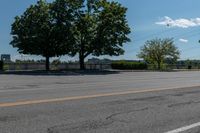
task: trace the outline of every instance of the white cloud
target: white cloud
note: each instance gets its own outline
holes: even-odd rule
[[[172,27],[187,28],[191,27],[200,26],[200,18],[187,19],[183,18],[173,20],[173,19],[167,16],[166,16],[160,21],[155,23],[158,25],[163,25]]]
[[[186,39],[181,38],[180,40],[179,38],[179,41],[184,43],[188,43],[188,40]]]

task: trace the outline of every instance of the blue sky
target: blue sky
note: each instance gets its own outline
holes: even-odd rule
[[[124,48],[126,52],[123,56],[115,57],[111,57],[114,59],[137,59],[136,55],[139,51],[141,46],[144,45],[145,41],[150,39],[159,38],[169,38],[173,37],[176,45],[181,51],[181,59],[200,59],[200,44],[197,42],[200,38],[200,1],[198,0],[162,0],[114,0],[119,2],[128,8],[127,18],[130,26],[132,30],[130,37],[133,41],[125,45]],[[31,4],[36,3],[37,0],[1,0],[0,9],[0,54],[6,53],[11,54],[13,58],[21,58],[17,52],[18,51],[8,44],[11,40],[10,32],[11,26],[15,16],[22,14],[25,10]],[[70,59],[72,58],[64,57],[62,59]],[[79,58],[75,57],[72,59],[75,60]]]

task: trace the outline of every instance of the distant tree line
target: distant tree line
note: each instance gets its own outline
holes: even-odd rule
[[[36,55],[40,55],[46,58],[46,70],[49,70],[50,62],[50,57],[56,57],[64,55],[74,56],[79,54],[80,69],[85,69],[84,62],[86,57],[90,55],[96,56],[105,55],[114,56],[118,56],[124,53],[123,46],[126,43],[130,41],[128,36],[131,31],[130,30],[126,17],[127,8],[123,7],[120,3],[112,1],[104,0],[56,0],[50,4],[44,0],[39,0],[36,4],[32,5],[21,15],[16,17],[11,29],[12,38],[11,45],[15,48],[17,48],[19,53],[25,54]]]
[[[186,59],[188,60],[181,60],[177,61],[177,63],[175,64],[182,66],[180,65],[185,66],[190,66],[188,65],[192,66],[196,66],[200,65],[200,60],[192,60]]]

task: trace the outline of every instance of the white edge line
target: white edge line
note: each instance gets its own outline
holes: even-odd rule
[[[171,131],[165,132],[166,133],[178,133],[189,130],[196,127],[200,126],[200,122],[196,123],[195,123],[191,125],[182,127]]]

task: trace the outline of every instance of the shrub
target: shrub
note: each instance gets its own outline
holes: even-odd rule
[[[127,70],[143,70],[147,69],[147,64],[146,63],[138,62],[132,62],[121,61],[117,62],[113,62],[111,65],[113,70],[114,69]]]

